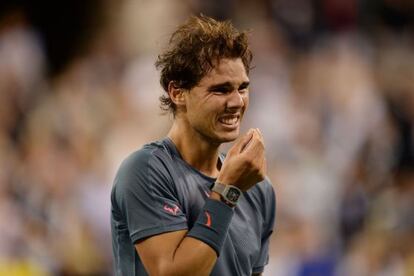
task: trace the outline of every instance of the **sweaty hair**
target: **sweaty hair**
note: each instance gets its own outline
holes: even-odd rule
[[[177,88],[190,89],[196,86],[199,82],[214,66],[221,58],[241,58],[247,74],[249,71],[252,58],[252,53],[248,45],[247,36],[246,32],[240,32],[228,21],[221,22],[205,16],[191,16],[188,21],[182,25],[172,34],[167,48],[163,53],[159,55],[155,65],[157,69],[161,71],[160,82],[166,93],[160,97],[161,107],[164,111],[172,111],[174,115],[176,111],[176,106],[171,100],[168,94],[168,85],[172,80]]]

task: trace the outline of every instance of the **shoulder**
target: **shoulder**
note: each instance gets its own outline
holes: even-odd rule
[[[113,188],[113,192],[118,191],[123,192],[140,189],[146,189],[156,183],[166,184],[170,182],[170,175],[169,168],[172,163],[172,156],[168,147],[161,140],[144,145],[142,148],[132,153],[123,160],[115,176]]]
[[[140,149],[132,153],[124,159],[120,167],[127,166],[139,164],[146,164],[155,159],[167,160],[172,158],[172,154],[170,150],[164,142],[165,141],[161,140],[146,144]]]
[[[161,140],[146,144],[140,149],[132,153],[125,158],[121,164],[118,170],[117,177],[121,174],[130,173],[135,173],[144,171],[151,167],[155,167],[156,168],[163,163],[169,162],[172,158],[171,152],[167,146]]]

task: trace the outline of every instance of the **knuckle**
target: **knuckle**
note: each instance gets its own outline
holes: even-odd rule
[[[259,140],[259,142],[260,148],[264,149],[265,147],[263,140]]]

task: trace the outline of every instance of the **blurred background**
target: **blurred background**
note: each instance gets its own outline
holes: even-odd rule
[[[231,19],[239,29],[249,30],[254,57],[251,75],[251,104],[244,123],[244,131],[251,127],[260,127],[265,137],[269,174],[277,193],[277,224],[272,238],[270,261],[264,276],[371,276],[414,276],[414,137],[414,0],[156,0],[59,0],[2,0],[0,6],[0,276],[75,275],[112,275],[112,252],[109,222],[111,185],[116,170],[124,157],[145,143],[165,136],[173,119],[159,110],[158,98],[162,93],[154,63],[157,55],[165,46],[172,30],[192,14],[202,13],[218,19]]]

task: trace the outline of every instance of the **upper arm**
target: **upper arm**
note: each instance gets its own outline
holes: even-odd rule
[[[173,187],[173,181],[167,170],[160,159],[150,152],[140,151],[126,159],[121,166],[117,174],[113,191],[113,201],[119,210],[128,229],[131,241],[135,244],[138,241],[156,235],[163,233],[187,229],[187,220]]]

